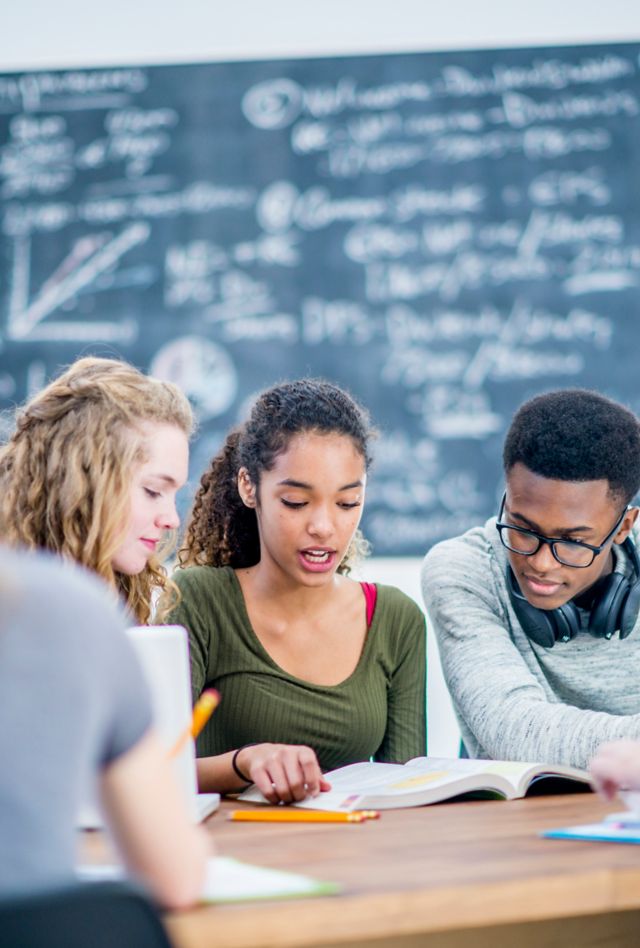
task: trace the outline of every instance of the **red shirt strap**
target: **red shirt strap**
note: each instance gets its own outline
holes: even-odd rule
[[[367,629],[369,629],[374,615],[377,598],[377,587],[375,583],[360,582],[364,594],[366,605],[366,619]]]

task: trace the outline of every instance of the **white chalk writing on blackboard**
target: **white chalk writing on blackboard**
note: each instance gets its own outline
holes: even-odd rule
[[[639,409],[637,371],[640,241],[636,170],[640,156],[640,103],[637,45],[482,51],[165,67],[48,71],[0,76],[0,404],[7,407],[38,387],[58,365],[97,345],[183,384],[197,408],[201,434],[193,452],[200,466],[243,411],[251,394],[276,379],[309,373],[331,376],[367,402],[381,430],[364,526],[378,553],[422,552],[429,543],[468,526],[494,509],[500,480],[499,443],[518,401],[543,388],[593,384]]]

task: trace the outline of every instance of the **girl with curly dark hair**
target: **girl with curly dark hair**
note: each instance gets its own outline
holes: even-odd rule
[[[175,579],[182,598],[168,620],[186,625],[190,636],[194,699],[212,684],[222,692],[222,704],[198,740],[200,789],[233,792],[253,782],[271,802],[299,800],[328,788],[321,771],[369,758],[400,763],[425,752],[425,619],[416,605],[395,588],[356,582],[348,576],[354,556],[365,544],[358,532],[370,459],[371,431],[366,413],[345,391],[323,380],[305,379],[277,385],[259,396],[245,425],[230,434],[201,481]]]

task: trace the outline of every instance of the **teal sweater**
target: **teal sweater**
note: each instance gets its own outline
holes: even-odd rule
[[[415,603],[394,587],[379,586],[376,608],[357,667],[347,679],[337,685],[323,686],[297,678],[280,668],[263,647],[250,624],[241,589],[233,568],[194,567],[177,571],[174,576],[183,597],[167,621],[185,626],[189,632],[193,697],[194,701],[205,687],[215,687],[221,692],[222,702],[197,742],[198,757],[217,755],[250,743],[270,742],[308,745],[315,750],[323,771],[372,757],[378,760],[403,762],[426,751],[425,669],[425,618]]]

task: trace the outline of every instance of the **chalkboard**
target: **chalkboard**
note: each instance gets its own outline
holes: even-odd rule
[[[500,447],[511,416],[519,402],[539,391],[568,386],[594,387],[640,409],[637,363],[640,350],[640,115],[638,73],[640,46],[619,45],[364,56],[43,72],[0,75],[0,183],[2,204],[0,274],[0,407],[8,409],[81,353],[119,354],[143,368],[182,384],[199,412],[200,432],[193,453],[193,485],[229,427],[244,415],[250,395],[279,379],[321,374],[346,386],[368,406],[380,431],[363,527],[377,555],[421,554],[434,542],[484,519],[494,511],[500,486]]]

